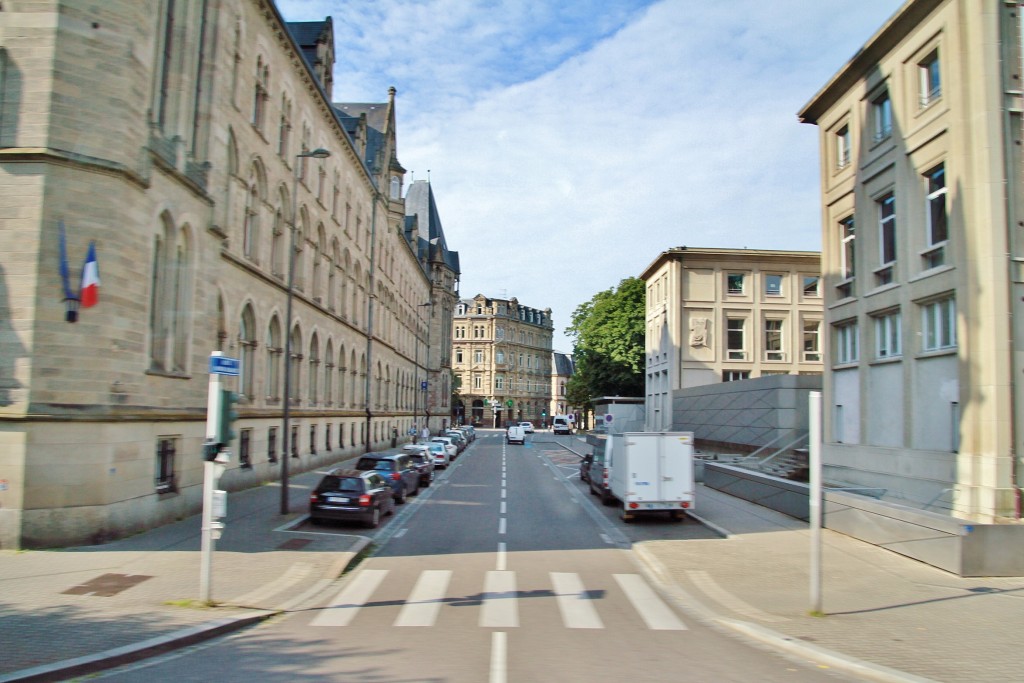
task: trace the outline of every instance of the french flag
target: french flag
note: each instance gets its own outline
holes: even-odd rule
[[[92,307],[98,303],[98,294],[100,281],[94,241],[90,243],[82,273],[80,295],[80,305],[84,308]]]

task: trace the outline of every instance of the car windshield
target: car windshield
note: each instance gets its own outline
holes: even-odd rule
[[[323,480],[319,488],[322,491],[358,492],[362,492],[362,483],[359,478],[351,477],[326,476]]]
[[[375,469],[380,461],[375,458],[361,458],[356,465],[356,469],[363,470],[371,469]]]

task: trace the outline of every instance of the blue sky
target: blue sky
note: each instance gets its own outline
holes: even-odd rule
[[[553,309],[556,350],[571,352],[571,342],[563,334],[575,307],[627,277],[639,275],[662,251],[673,246],[820,250],[818,129],[797,122],[796,113],[900,7],[902,0],[580,0],[277,0],[278,9],[288,22],[333,18],[336,38],[335,101],[384,102],[390,85],[397,88],[399,160],[417,180],[430,176],[449,245],[461,254],[461,294],[515,297],[528,306]]]

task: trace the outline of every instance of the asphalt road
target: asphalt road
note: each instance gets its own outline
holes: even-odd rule
[[[566,453],[549,434],[533,434],[523,446],[506,445],[500,432],[480,431],[478,440],[450,468],[376,533],[376,552],[329,589],[317,606],[206,644],[94,677],[120,681],[209,680],[482,683],[613,680],[639,681],[824,681],[847,680],[749,645],[705,625],[675,607],[649,584],[628,549],[629,539],[614,510],[602,507],[578,482],[578,457]],[[628,527],[629,536],[715,538],[692,519],[681,523],[650,519]]]

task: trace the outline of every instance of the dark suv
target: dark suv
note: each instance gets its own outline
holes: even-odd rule
[[[400,504],[405,503],[407,495],[413,495],[418,492],[420,483],[420,473],[415,463],[408,454],[398,454],[392,455],[371,453],[363,456],[358,460],[355,469],[363,471],[374,470],[383,476],[389,483],[393,491],[394,500]]]
[[[379,525],[381,517],[394,512],[395,506],[391,488],[387,480],[378,471],[362,471],[338,468],[328,471],[310,495],[310,509],[309,518],[311,523],[319,524],[326,520],[360,521],[369,528],[375,528]]]

